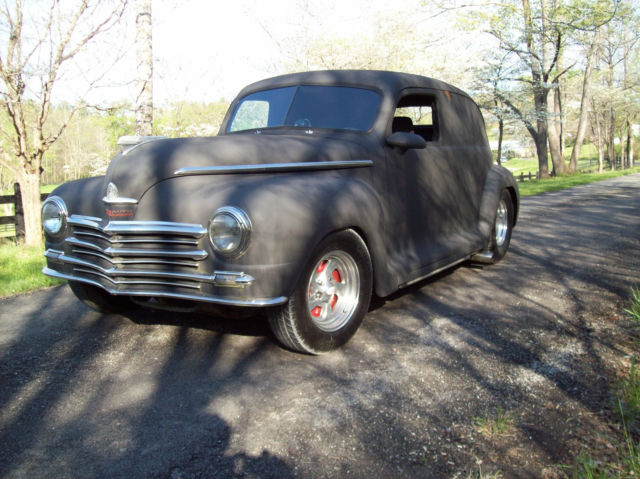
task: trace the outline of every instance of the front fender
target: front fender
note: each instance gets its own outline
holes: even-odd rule
[[[376,272],[383,272],[384,259],[382,209],[378,196],[370,185],[370,171],[366,168],[348,170],[256,175],[210,176],[187,176],[162,181],[146,192],[140,200],[136,213],[136,220],[160,220],[202,224],[206,226],[216,210],[223,206],[237,206],[247,212],[252,224],[251,239],[247,250],[240,258],[229,260],[215,254],[207,240],[203,246],[211,253],[201,268],[211,270],[242,271],[256,278],[251,294],[257,297],[291,296],[302,271],[317,244],[334,231],[352,227],[362,234],[369,247]]]

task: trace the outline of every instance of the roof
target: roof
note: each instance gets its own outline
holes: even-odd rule
[[[449,91],[468,97],[465,92],[445,82],[431,78],[412,74],[387,71],[367,70],[325,70],[288,74],[262,80],[247,86],[239,93],[239,97],[260,90],[304,84],[311,85],[358,86],[379,89],[387,93],[394,93],[406,88],[425,88]]]

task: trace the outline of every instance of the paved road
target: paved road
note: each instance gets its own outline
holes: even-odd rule
[[[640,284],[640,174],[525,199],[510,251],[503,263],[485,269],[462,266],[376,303],[356,337],[343,350],[316,358],[282,351],[268,335],[264,319],[222,320],[187,315],[143,312],[127,317],[94,313],[76,301],[66,286],[0,300],[0,477],[346,477],[465,477],[470,470],[502,470],[509,477],[538,477],[554,463],[569,462],[583,429],[595,426],[606,387],[607,357],[621,352],[613,340],[617,314],[632,284]],[[478,430],[477,418],[499,409],[512,412],[517,423],[510,439],[488,439]]]

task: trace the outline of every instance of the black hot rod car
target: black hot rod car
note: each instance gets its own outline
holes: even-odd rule
[[[381,297],[467,259],[493,263],[505,256],[518,212],[520,193],[509,171],[493,164],[481,112],[468,95],[447,83],[415,75],[376,71],[324,71],[286,75],[258,82],[243,89],[230,106],[217,137],[168,139],[153,137],[125,137],[105,176],[71,182],[58,187],[43,204],[42,212],[46,241],[47,275],[66,279],[76,296],[98,311],[122,312],[134,306],[192,308],[207,304],[233,308],[267,307],[270,324],[277,338],[288,348],[313,354],[337,348],[353,337],[367,311],[373,291]]]

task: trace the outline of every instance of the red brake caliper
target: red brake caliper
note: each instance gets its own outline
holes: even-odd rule
[[[338,269],[334,269],[332,273],[332,277],[333,279],[336,283],[340,283],[341,281],[341,277],[340,273]],[[331,309],[333,310],[338,299],[338,295],[334,294],[331,299],[330,304]]]
[[[322,273],[325,269],[327,264],[327,260],[325,260],[318,264],[318,265],[316,269],[316,273],[318,274]],[[312,316],[317,317],[319,317],[323,309],[319,306],[315,306],[311,311]],[[309,297],[313,296],[312,295],[312,287],[310,284],[309,293]]]

